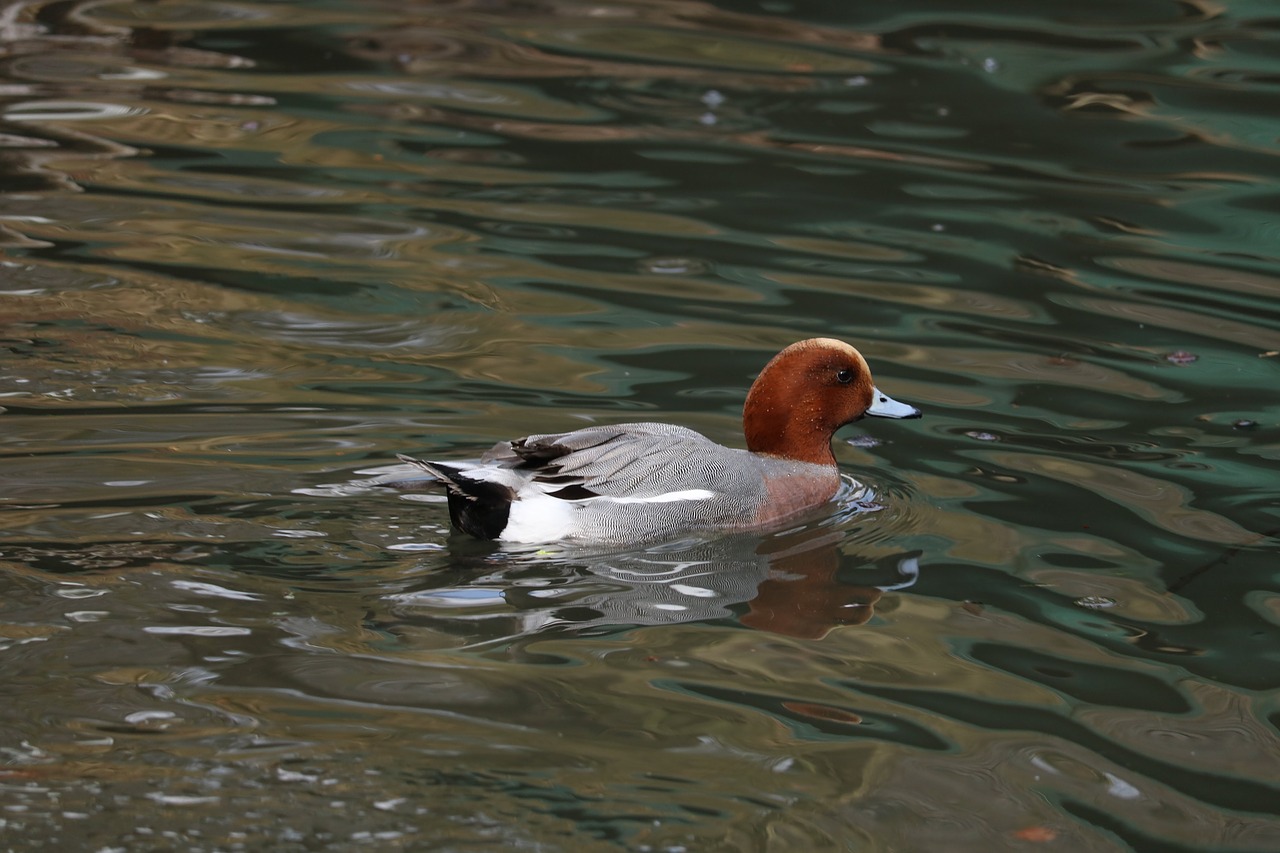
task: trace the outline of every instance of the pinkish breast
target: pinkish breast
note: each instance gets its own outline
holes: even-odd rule
[[[754,524],[765,526],[816,507],[830,500],[837,492],[840,480],[838,470],[835,466],[826,466],[807,463],[778,460],[765,475],[766,500],[759,510]]]

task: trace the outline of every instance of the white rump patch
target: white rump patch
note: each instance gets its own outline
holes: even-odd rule
[[[522,543],[542,543],[563,539],[579,532],[575,524],[575,509],[574,504],[543,494],[524,494],[510,504],[508,522],[498,538],[504,541]]]

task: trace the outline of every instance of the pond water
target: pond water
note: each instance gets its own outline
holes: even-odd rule
[[[1280,8],[1262,0],[1023,3],[570,0],[26,2],[0,10],[0,440],[0,848],[72,850],[1002,850],[1280,850],[1280,70]],[[837,434],[836,452],[848,484],[831,506],[787,530],[613,549],[506,549],[452,535],[440,497],[367,485],[401,453],[465,460],[503,438],[629,420],[669,421],[741,447],[740,404],[755,373],[782,345],[821,334],[859,345],[884,391],[925,411],[921,421],[864,421]]]

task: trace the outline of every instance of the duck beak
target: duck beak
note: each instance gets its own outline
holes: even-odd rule
[[[873,387],[873,403],[866,411],[865,415],[900,419],[921,418],[921,412],[914,407],[897,401]]]

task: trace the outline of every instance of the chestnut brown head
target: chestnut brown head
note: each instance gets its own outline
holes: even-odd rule
[[[766,365],[750,389],[744,408],[744,430],[748,449],[753,452],[819,464],[835,464],[830,444],[835,430],[866,415],[899,418],[921,417],[917,409],[893,400],[876,388],[867,363],[857,349],[843,342],[828,338],[815,338],[798,342],[785,348]]]

